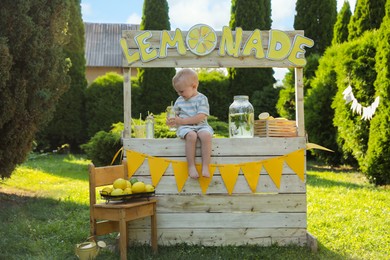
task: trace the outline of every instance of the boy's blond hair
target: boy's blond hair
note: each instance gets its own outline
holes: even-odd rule
[[[174,87],[179,81],[183,79],[190,80],[196,83],[196,86],[198,86],[199,80],[198,82],[198,77],[197,73],[194,70],[186,68],[184,69],[182,69],[176,73],[176,74],[172,79],[172,83]]]

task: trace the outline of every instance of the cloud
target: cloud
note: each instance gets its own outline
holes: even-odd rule
[[[81,8],[82,16],[84,17],[92,14],[93,13],[91,4],[81,3]]]
[[[133,24],[140,24],[141,22],[141,18],[142,20],[141,15],[140,17],[137,13],[133,13],[127,18],[126,23]]]
[[[293,26],[294,18],[296,12],[295,11],[296,0],[272,0],[271,2],[272,16],[272,29],[289,30],[293,30]]]
[[[230,18],[230,0],[202,0],[192,1],[172,0],[168,0],[169,8],[169,14],[171,26],[172,30],[179,28],[182,30],[186,30],[190,29],[193,25],[197,24],[202,23],[209,25],[216,30],[220,30],[224,26],[228,26]]]

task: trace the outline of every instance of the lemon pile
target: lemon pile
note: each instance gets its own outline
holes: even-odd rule
[[[118,196],[126,195],[131,194],[135,194],[155,191],[155,187],[150,184],[146,184],[143,182],[135,178],[131,178],[130,180],[126,180],[122,178],[119,178],[114,181],[112,186],[109,186],[102,189],[100,193],[103,195]]]

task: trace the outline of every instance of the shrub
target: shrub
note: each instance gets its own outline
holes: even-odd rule
[[[89,159],[91,159],[95,166],[99,166],[110,165],[113,158],[117,151],[122,147],[121,138],[121,133],[123,130],[123,123],[118,123],[113,125],[113,128],[109,132],[101,131],[97,132],[86,144],[81,145],[81,147],[84,151]],[[118,164],[119,156],[114,163]]]
[[[97,78],[86,90],[86,106],[87,128],[88,137],[92,137],[97,132],[102,130],[105,131],[109,131],[113,123],[123,121],[123,77],[116,73],[108,73],[105,75]]]
[[[215,116],[221,120],[226,121],[228,120],[228,110],[230,105],[233,101],[233,97],[229,97],[229,81],[227,77],[220,71],[213,69],[205,70],[207,69],[202,69],[198,71],[199,79],[199,91],[208,97],[209,102],[210,106],[210,113]]]

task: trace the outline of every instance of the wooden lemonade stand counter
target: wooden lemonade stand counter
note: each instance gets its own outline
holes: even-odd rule
[[[306,173],[306,142],[303,117],[303,96],[302,67],[305,63],[303,46],[313,46],[313,41],[303,36],[303,31],[243,31],[239,28],[232,32],[227,26],[220,32],[215,32],[206,25],[196,25],[187,32],[177,31],[123,31],[121,42],[124,54],[124,124],[123,143],[129,167],[129,174],[156,186],[157,206],[157,229],[158,243],[162,245],[171,245],[180,243],[199,244],[207,246],[256,244],[268,246],[275,243],[282,245],[293,244],[302,245],[311,243],[312,238],[307,232]],[[138,67],[273,67],[295,67],[296,91],[296,125],[297,133],[295,137],[218,138],[212,139],[211,177],[194,180],[188,177],[185,171],[185,141],[178,139],[139,139],[131,138],[131,69]],[[149,243],[150,233],[149,221],[143,219],[129,223],[129,239],[134,242]],[[201,27],[215,35],[204,39],[213,43],[212,50],[208,53],[199,53],[191,44],[191,36]],[[197,151],[197,162],[201,163],[199,145]]]

